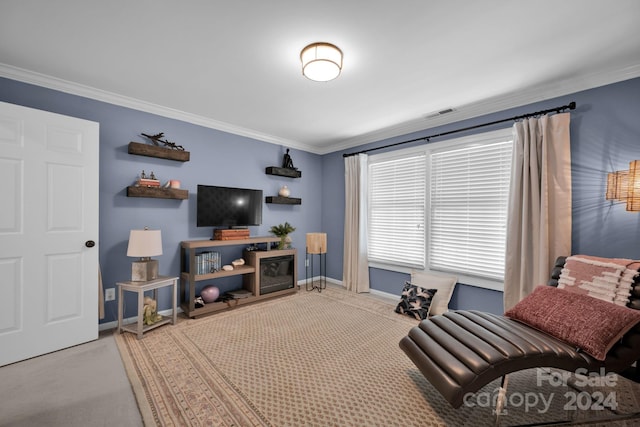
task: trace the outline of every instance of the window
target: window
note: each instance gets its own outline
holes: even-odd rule
[[[511,166],[512,136],[510,128],[499,131],[430,144],[417,148],[370,156],[369,161],[369,260],[372,265],[404,271],[402,267],[454,272],[464,283],[502,290],[508,197]]]
[[[369,163],[369,177],[368,257],[370,261],[411,267],[424,268],[425,258],[425,235],[424,231],[425,217],[426,179],[426,156],[423,152],[411,155]]]

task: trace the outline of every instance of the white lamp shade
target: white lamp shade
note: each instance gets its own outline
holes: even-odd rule
[[[162,247],[161,230],[131,230],[128,245],[127,256],[132,257],[148,257],[162,255]]]
[[[303,75],[311,80],[318,81],[329,81],[335,79],[340,74],[342,66],[342,59],[343,55],[341,50],[337,47],[328,43],[314,43],[305,47],[301,52],[300,56],[302,64],[302,69]]]

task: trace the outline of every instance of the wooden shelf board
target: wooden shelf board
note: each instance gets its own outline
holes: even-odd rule
[[[256,271],[255,267],[246,264],[240,266],[234,267],[234,269],[229,271],[221,270],[217,272],[208,274],[199,275],[195,275],[195,281],[207,280],[225,277],[228,277],[253,273]],[[188,273],[184,273],[188,275]]]
[[[252,237],[244,239],[232,240],[202,240],[182,241],[181,246],[186,249],[194,249],[207,247],[241,245],[250,245],[262,243],[270,243],[279,242],[281,238],[274,236],[264,236],[262,237]]]
[[[130,142],[128,148],[128,153],[150,157],[162,158],[165,159],[185,162],[190,160],[190,153],[187,151],[168,148],[135,142]]]
[[[270,175],[274,175],[287,177],[294,178],[300,178],[302,174],[300,170],[270,166],[265,169],[265,173]]]
[[[263,295],[249,296],[246,298],[242,298],[228,301],[230,302],[219,302],[209,303],[200,308],[196,308],[192,311],[190,311],[187,303],[180,304],[183,311],[187,317],[194,318],[208,314],[231,309],[235,308],[235,307],[249,304],[263,300],[297,292],[297,285],[293,285],[295,287],[278,291]]]
[[[212,313],[231,309],[237,306],[239,306],[255,301],[255,297],[250,296],[246,298],[230,301],[229,303],[225,302],[215,302],[206,304],[202,307],[196,308],[192,311],[189,311],[188,304],[182,304],[181,306],[184,312],[188,317],[193,318],[204,315]]]
[[[266,203],[277,204],[302,205],[300,204],[302,203],[300,198],[287,197],[275,196],[266,196]]]
[[[162,319],[156,322],[151,325],[143,325],[143,333],[149,330],[154,329],[163,325],[171,323],[172,319],[169,317],[162,316]],[[123,325],[121,329],[124,331],[131,332],[135,334],[139,333],[138,332],[137,327],[137,321],[129,324]]]
[[[175,199],[181,200],[188,199],[188,190],[178,189],[173,188],[153,187],[133,186],[129,186],[127,189],[127,197],[143,197],[152,198]]]

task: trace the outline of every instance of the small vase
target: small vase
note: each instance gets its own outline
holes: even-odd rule
[[[289,197],[290,193],[290,191],[286,185],[284,186],[282,186],[279,191],[279,195],[282,197]]]

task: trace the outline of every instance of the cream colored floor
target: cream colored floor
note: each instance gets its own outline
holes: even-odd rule
[[[113,331],[106,331],[101,333],[98,340],[0,368],[0,427],[43,426],[77,427],[109,426],[136,427],[143,425],[134,396],[113,337]]]

